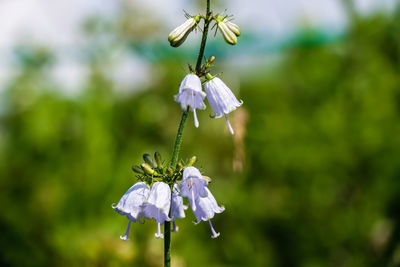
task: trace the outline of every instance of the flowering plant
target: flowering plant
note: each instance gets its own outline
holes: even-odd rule
[[[224,212],[225,208],[219,205],[208,187],[209,183],[209,178],[202,175],[198,169],[193,166],[196,162],[195,156],[185,162],[178,159],[183,133],[184,126],[189,113],[193,113],[195,127],[199,127],[199,122],[197,117],[196,110],[202,110],[206,108],[204,101],[206,97],[214,115],[210,118],[218,118],[225,116],[229,131],[234,135],[234,130],[230,124],[227,115],[243,104],[238,100],[227,85],[219,78],[211,75],[210,70],[216,57],[212,56],[204,63],[203,59],[210,23],[215,21],[216,30],[220,30],[225,41],[231,45],[236,45],[240,30],[237,25],[228,20],[228,16],[214,15],[210,10],[210,0],[207,0],[206,14],[193,16],[186,14],[187,20],[171,32],[167,39],[172,47],[179,47],[187,38],[191,32],[199,26],[200,20],[204,21],[201,44],[195,68],[190,65],[188,73],[181,82],[178,93],[174,100],[180,104],[182,111],[182,115],[174,145],[172,156],[169,164],[165,165],[160,153],[156,152],[153,157],[147,153],[143,155],[144,163],[132,167],[139,181],[135,184],[123,195],[118,204],[112,206],[114,210],[128,218],[128,227],[125,235],[120,238],[127,241],[132,221],[142,223],[143,219],[154,219],[157,224],[156,238],[164,238],[164,260],[165,266],[170,266],[170,255],[171,233],[178,231],[175,220],[185,218],[185,211],[188,207],[184,203],[184,198],[186,198],[196,218],[196,224],[205,221],[209,222],[212,239],[221,235],[214,230],[211,220],[215,214]],[[164,225],[164,234],[161,233],[161,225]]]

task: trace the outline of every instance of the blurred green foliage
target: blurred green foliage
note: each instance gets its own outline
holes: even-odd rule
[[[210,187],[219,202],[225,205],[226,211],[213,219],[214,227],[222,233],[219,239],[211,240],[207,223],[193,225],[194,218],[189,210],[186,219],[177,221],[181,231],[173,235],[173,266],[398,266],[400,262],[400,30],[399,16],[376,15],[368,18],[356,18],[345,36],[336,42],[319,45],[305,37],[299,38],[276,65],[254,69],[251,75],[241,79],[241,94],[248,117],[248,123],[237,118],[238,110],[233,115],[236,126],[245,127],[244,151],[246,155],[242,172],[233,172],[232,164],[242,140],[231,141],[223,120],[208,120],[209,111],[199,113],[200,129],[194,129],[190,116],[185,132],[181,157],[199,156],[197,166],[214,180]],[[0,266],[161,266],[164,242],[153,237],[157,225],[152,221],[133,225],[129,244],[120,240],[128,221],[110,208],[136,180],[129,166],[141,163],[141,155],[159,150],[165,159],[170,155],[180,115],[179,106],[172,100],[183,74],[175,59],[163,60],[157,68],[162,76],[149,87],[122,98],[115,93],[113,84],[93,65],[85,87],[77,98],[68,98],[60,95],[46,74],[51,66],[51,55],[43,51],[28,53],[21,51],[22,70],[3,95],[0,131],[0,199],[3,209],[0,215]]]

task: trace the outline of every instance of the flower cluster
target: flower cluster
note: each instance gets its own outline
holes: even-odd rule
[[[179,92],[175,97],[176,101],[181,104],[181,108],[184,110],[188,109],[193,112],[194,118],[194,124],[196,128],[200,125],[197,118],[196,109],[205,109],[204,98],[206,97],[214,113],[213,118],[219,118],[223,116],[226,118],[227,124],[230,132],[234,135],[234,131],[228,120],[227,114],[235,110],[236,108],[241,106],[243,102],[237,100],[237,99],[227,85],[220,79],[212,76],[208,73],[205,75],[206,79],[204,86],[205,93],[203,92],[200,78],[195,74],[191,73],[186,75],[180,85]]]
[[[203,66],[197,65],[195,73],[189,65],[190,73],[184,77],[179,88],[179,93],[175,96],[175,100],[179,103],[184,111],[189,110],[193,112],[195,127],[199,127],[199,122],[197,116],[196,110],[201,110],[206,108],[204,101],[206,96],[214,114],[211,118],[219,118],[225,116],[230,133],[234,135],[234,130],[230,124],[227,115],[238,107],[242,105],[242,101],[239,102],[227,85],[220,79],[211,75],[207,69],[211,67],[215,57],[212,56]],[[187,20],[181,25],[176,28],[169,34],[168,39],[171,46],[176,47],[180,46],[186,39],[191,32],[196,28],[200,20],[204,19],[207,26],[211,21],[215,21],[215,25],[220,31],[226,42],[231,45],[237,44],[237,37],[241,35],[239,26],[228,20],[228,16],[213,15],[210,13],[205,16],[200,15],[192,16],[186,13]],[[205,76],[204,88],[205,92],[203,92],[200,78]]]
[[[199,122],[196,111],[207,109],[204,101],[206,97],[214,114],[211,118],[225,117],[230,132],[234,135],[234,131],[228,119],[228,114],[240,107],[244,103],[237,99],[230,89],[220,78],[212,76],[210,70],[216,57],[212,56],[203,64],[203,59],[206,43],[208,30],[211,22],[215,22],[216,31],[220,31],[225,41],[231,45],[235,45],[240,34],[240,28],[229,20],[229,16],[214,15],[210,8],[210,1],[207,1],[206,15],[191,16],[186,13],[187,20],[171,32],[167,38],[172,47],[178,47],[182,45],[192,31],[199,27],[200,20],[204,20],[204,26],[202,30],[202,39],[195,69],[189,64],[189,72],[181,82],[178,93],[175,97],[175,101],[179,103],[183,111],[181,120],[176,137],[172,158],[169,167],[164,166],[160,153],[156,152],[153,159],[148,153],[143,155],[143,163],[132,167],[133,171],[137,173],[138,182],[131,187],[122,197],[117,205],[112,205],[113,209],[120,214],[126,216],[128,220],[128,225],[125,235],[120,238],[128,241],[130,227],[132,222],[143,223],[144,219],[154,219],[157,224],[156,238],[163,238],[161,231],[161,225],[165,224],[165,266],[170,266],[170,260],[168,256],[170,252],[170,222],[172,222],[172,232],[177,232],[178,230],[175,220],[185,218],[185,212],[190,206],[196,219],[195,224],[205,221],[209,223],[213,239],[221,235],[214,230],[211,220],[217,213],[221,213],[226,209],[219,205],[208,187],[211,179],[202,175],[198,169],[193,166],[197,157],[193,157],[185,163],[181,161],[177,163],[181,143],[184,124],[189,111],[193,112],[194,122],[195,127],[199,127]]]
[[[133,185],[122,197],[117,205],[112,205],[112,208],[122,215],[125,215],[129,220],[126,234],[120,238],[128,241],[129,230],[132,222],[136,222],[143,223],[143,218],[148,219],[153,219],[157,222],[158,229],[155,235],[158,238],[163,238],[161,231],[161,225],[168,221],[172,221],[173,225],[172,232],[177,232],[178,228],[175,222],[176,218],[185,218],[185,211],[188,207],[184,203],[183,197],[187,198],[189,203],[196,218],[196,224],[202,221],[209,221],[213,238],[220,236],[213,228],[211,221],[215,214],[223,212],[225,208],[218,205],[214,197],[208,188],[209,180],[203,177],[199,170],[192,166],[196,159],[194,157],[189,160],[185,168],[177,167],[172,173],[170,168],[160,168],[150,155],[144,154],[143,158],[148,162],[153,162],[154,169],[147,163],[138,166],[134,166],[134,171],[140,174],[139,177],[140,181]],[[156,152],[157,157],[161,160],[160,154]],[[140,173],[139,169],[143,170]]]

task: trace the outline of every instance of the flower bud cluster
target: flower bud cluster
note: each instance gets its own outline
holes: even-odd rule
[[[137,174],[140,181],[133,185],[122,197],[117,205],[112,205],[112,208],[118,213],[127,217],[129,221],[127,230],[125,235],[120,238],[127,241],[132,221],[142,223],[142,219],[154,219],[157,224],[157,233],[154,235],[158,238],[163,238],[161,231],[161,225],[168,221],[173,221],[173,232],[179,231],[175,223],[175,218],[184,218],[187,207],[184,203],[183,197],[187,198],[190,205],[197,220],[196,224],[202,221],[209,221],[213,238],[220,236],[214,229],[212,225],[211,220],[216,213],[220,213],[224,211],[224,207],[218,205],[214,197],[208,188],[210,180],[208,177],[203,177],[198,169],[192,166],[198,159],[194,156],[187,161],[186,164],[178,163],[175,169],[163,166],[161,155],[157,151],[153,158],[148,154],[144,154],[143,158],[145,162],[140,165],[140,167],[136,165],[132,167],[133,171]]]
[[[180,162],[176,165],[174,169],[169,167],[165,166],[160,153],[155,151],[153,158],[150,154],[143,154],[143,160],[144,162],[139,165],[133,165],[132,170],[136,173],[139,180],[148,184],[151,184],[155,182],[162,181],[169,183],[173,183],[179,179],[182,175],[182,171],[184,167],[193,165],[193,158],[197,158],[195,156],[190,159],[184,164]]]
[[[179,47],[186,39],[189,35],[197,26],[199,22],[202,18],[208,21],[214,20],[219,29],[222,34],[224,39],[228,44],[233,45],[237,44],[237,38],[241,35],[239,26],[232,22],[225,16],[215,15],[217,16],[209,16],[207,17],[199,15],[195,16],[191,16],[187,15],[188,19],[184,23],[177,27],[169,34],[168,39],[172,47]]]

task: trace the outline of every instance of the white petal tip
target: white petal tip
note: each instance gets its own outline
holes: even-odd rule
[[[199,127],[199,123],[196,112],[196,109],[193,109],[194,123],[195,127],[198,128]]]
[[[171,232],[178,232],[179,231],[179,227],[177,226],[171,230],[173,231]]]
[[[159,238],[163,239],[164,238],[163,234],[161,234],[155,233],[155,237],[158,239],[161,239]]]
[[[212,235],[211,238],[214,239],[220,236],[220,233],[216,233]]]

